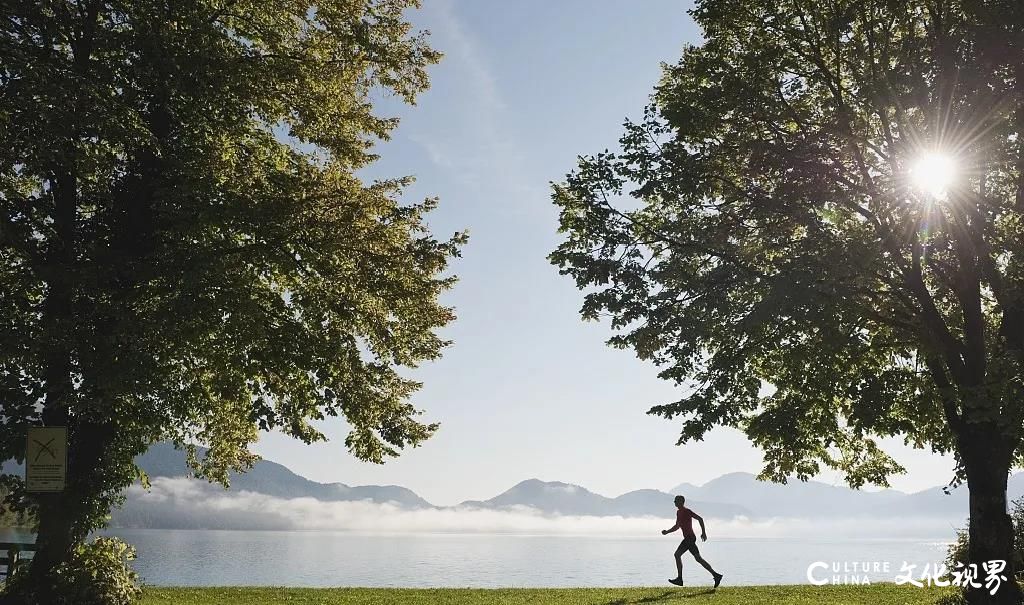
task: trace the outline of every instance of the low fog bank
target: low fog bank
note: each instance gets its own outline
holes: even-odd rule
[[[330,530],[389,533],[478,533],[631,536],[656,536],[673,523],[672,503],[667,503],[664,517],[583,516],[547,514],[530,507],[515,506],[497,510],[469,506],[413,509],[403,508],[396,504],[365,501],[330,502],[309,497],[285,498],[247,491],[231,491],[193,479],[158,477],[153,480],[149,491],[137,485],[130,488],[125,506],[113,513],[112,526],[135,528],[301,530]],[[715,538],[810,538],[824,540],[833,538],[950,540],[963,520],[938,517],[876,517],[842,517],[828,520],[788,518],[752,519],[745,517],[726,519],[706,519],[709,534]]]

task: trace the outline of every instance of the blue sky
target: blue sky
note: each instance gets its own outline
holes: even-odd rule
[[[676,448],[677,425],[645,414],[649,406],[676,398],[673,386],[656,378],[656,368],[603,344],[610,333],[606,325],[582,322],[577,312],[582,298],[569,278],[560,276],[545,258],[559,242],[556,211],[550,201],[548,182],[561,180],[579,156],[615,147],[625,117],[639,117],[660,72],[660,61],[675,62],[684,44],[700,42],[698,32],[679,1],[546,0],[425,0],[424,8],[409,15],[418,28],[431,30],[432,45],[447,55],[432,71],[432,87],[413,108],[386,101],[380,108],[403,118],[391,141],[379,147],[382,159],[367,175],[385,176],[414,175],[418,181],[406,194],[412,199],[438,195],[442,204],[429,221],[439,237],[467,228],[471,239],[454,268],[461,280],[445,302],[457,308],[458,320],[444,335],[456,341],[441,360],[413,373],[426,384],[414,401],[428,420],[441,422],[441,430],[427,443],[382,466],[358,462],[346,454],[342,441],[347,428],[337,420],[322,426],[332,442],[307,446],[275,434],[263,437],[256,450],[312,479],[357,484],[397,484],[407,486],[437,505],[491,497],[526,477],[577,483],[608,496],[639,488],[667,489],[683,481],[699,484],[730,471],[758,472],[762,456],[738,432],[717,428],[702,442]],[[895,487],[909,491],[946,483],[952,467],[950,460],[888,442],[888,448],[911,472],[893,481]]]

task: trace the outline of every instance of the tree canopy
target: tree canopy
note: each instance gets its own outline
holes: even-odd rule
[[[962,423],[997,422],[1017,451],[1022,417],[1021,353],[1024,349],[1024,233],[1020,162],[1022,13],[1016,6],[969,2],[839,2],[811,8],[802,2],[755,3],[719,0],[699,2],[692,14],[705,31],[706,42],[686,49],[678,64],[667,67],[643,121],[627,123],[620,150],[582,158],[578,169],[553,191],[567,238],[551,258],[583,288],[591,288],[582,311],[589,319],[609,314],[618,333],[610,341],[662,366],[661,376],[690,387],[682,399],[652,408],[651,413],[684,420],[681,441],[699,438],[717,424],[740,427],[766,452],[766,477],[813,476],[824,465],[844,470],[851,484],[881,483],[900,466],[875,446],[871,435],[905,435],[912,444],[955,453],[953,427]],[[928,153],[949,154],[958,172],[942,200],[914,188],[911,178],[917,160]]]
[[[410,204],[400,199],[409,177],[365,183],[357,172],[375,160],[373,145],[388,136],[398,120],[374,112],[373,100],[388,94],[410,104],[428,85],[426,68],[441,57],[403,17],[416,0],[217,1],[61,1],[4,3],[0,29],[0,455],[5,459],[23,456],[25,428],[40,424],[69,426],[71,465],[66,493],[32,500],[72,521],[67,535],[78,539],[101,524],[109,506],[136,474],[131,459],[156,440],[206,444],[210,451],[199,467],[211,478],[226,480],[227,470],[248,466],[259,430],[279,430],[307,442],[323,438],[313,421],[339,415],[352,427],[344,444],[359,459],[380,462],[429,437],[438,425],[421,421],[409,398],[419,386],[401,370],[438,357],[447,343],[436,331],[454,319],[453,311],[437,299],[455,280],[446,270],[466,236],[434,237],[424,221],[437,199]],[[48,513],[41,509],[40,542],[56,540],[46,531]]]
[[[691,12],[706,38],[665,71],[642,121],[627,122],[619,150],[588,156],[552,191],[566,238],[550,258],[585,291],[584,318],[610,317],[615,334],[609,344],[632,349],[685,391],[677,401],[657,404],[649,412],[682,422],[680,442],[700,439],[717,424],[739,428],[766,453],[763,479],[809,478],[826,466],[842,471],[850,485],[882,484],[904,468],[877,445],[878,436],[902,436],[908,444],[954,455],[971,492],[971,562],[1006,559],[1013,574],[1012,527],[1006,504],[1007,473],[1021,462],[1024,413],[1024,99],[1024,4],[1009,2],[926,0],[907,2],[840,0],[836,2],[701,0]],[[1009,604],[1020,595],[1009,582],[996,598]],[[987,602],[988,594],[975,589],[972,602]]]

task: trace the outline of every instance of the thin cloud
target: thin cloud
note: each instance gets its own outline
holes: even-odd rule
[[[501,97],[496,79],[482,57],[484,56],[478,43],[467,31],[458,17],[451,0],[441,0],[434,4],[442,28],[441,32],[447,45],[444,50],[447,56],[452,56],[460,63],[462,70],[468,73],[477,105],[492,113],[506,110],[506,106]]]
[[[523,165],[525,154],[505,124],[509,122],[509,107],[503,99],[497,79],[487,62],[485,50],[465,26],[450,1],[442,0],[430,6],[435,25],[432,29],[437,38],[436,45],[446,54],[442,67],[457,74],[458,89],[449,90],[445,102],[461,117],[455,126],[442,132],[410,133],[408,139],[423,149],[432,163],[457,177],[462,184],[476,188],[493,187],[525,193],[532,190]]]

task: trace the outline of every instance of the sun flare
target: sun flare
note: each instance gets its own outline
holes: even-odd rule
[[[950,156],[939,153],[930,153],[920,157],[914,164],[910,174],[913,183],[916,188],[934,198],[944,198],[956,177],[956,163]]]

